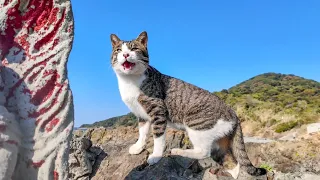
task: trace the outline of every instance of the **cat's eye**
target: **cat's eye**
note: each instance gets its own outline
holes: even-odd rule
[[[135,51],[139,49],[137,48],[135,48],[135,47],[131,49],[131,51]]]
[[[115,51],[120,52],[121,52],[121,49],[119,48]]]

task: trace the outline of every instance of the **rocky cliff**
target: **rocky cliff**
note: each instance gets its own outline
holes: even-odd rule
[[[72,145],[72,151],[70,160],[72,171],[70,176],[74,179],[89,179],[89,177],[94,180],[117,180],[126,179],[130,180],[151,179],[159,179],[163,180],[168,179],[209,179],[232,179],[232,177],[215,175],[220,165],[217,163],[221,157],[219,152],[215,152],[212,158],[205,159],[200,161],[181,157],[170,156],[169,150],[176,147],[187,148],[193,147],[184,132],[169,129],[167,134],[166,155],[159,163],[153,166],[149,166],[146,162],[148,155],[152,150],[153,144],[152,137],[149,138],[145,151],[138,155],[129,155],[128,148],[137,140],[138,134],[138,128],[130,127],[118,127],[114,129],[110,129],[100,128],[90,129],[85,132],[81,131],[75,131],[74,134],[73,142],[78,141],[82,145]],[[263,167],[269,170],[268,176],[258,177],[252,177],[242,171],[238,179],[277,179],[281,180],[290,179],[315,179],[320,178],[320,140],[320,134],[309,135],[305,133],[297,138],[283,141],[279,140],[260,141],[253,138],[246,138],[246,147],[249,157],[255,166]],[[96,147],[102,148],[98,150],[91,150]],[[94,144],[93,148],[90,144]],[[99,163],[94,162],[99,161]]]

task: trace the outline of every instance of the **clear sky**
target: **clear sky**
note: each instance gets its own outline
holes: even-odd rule
[[[151,64],[163,73],[179,78],[211,91],[216,91],[229,88],[256,75],[267,72],[288,73],[320,81],[320,0],[269,0],[221,1],[205,0],[201,1],[187,0],[163,0],[159,1],[149,0],[122,1],[96,0],[86,1],[72,0],[75,23],[75,38],[68,64],[68,74],[74,97],[75,111],[75,127],[85,123],[91,123],[111,117],[125,114],[130,112],[121,100],[118,90],[116,77],[110,65],[110,55],[111,51],[110,34],[115,33],[122,39],[129,40],[135,38],[144,30],[148,31],[149,41],[148,45]]]

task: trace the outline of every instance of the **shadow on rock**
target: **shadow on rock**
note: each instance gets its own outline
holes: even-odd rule
[[[127,180],[145,180],[160,180],[175,179],[179,180],[188,179],[193,179],[197,180],[197,179],[201,180],[203,175],[202,171],[203,169],[198,162],[198,161],[187,158],[185,158],[177,156],[166,156],[168,157],[164,157],[156,164],[151,166],[146,163],[146,162],[143,164],[138,166],[131,171],[125,178]]]

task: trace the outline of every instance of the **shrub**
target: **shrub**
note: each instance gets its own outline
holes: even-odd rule
[[[291,121],[289,122],[281,123],[276,126],[275,128],[275,132],[279,133],[287,131],[292,129],[298,125],[298,122],[296,121]]]

